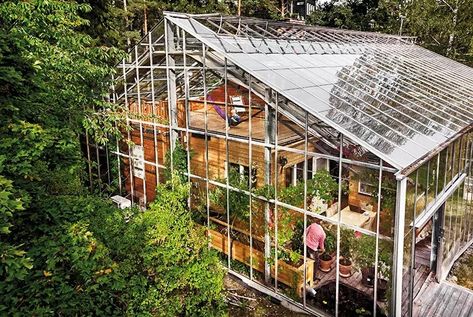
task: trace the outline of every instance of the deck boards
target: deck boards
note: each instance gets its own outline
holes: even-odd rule
[[[460,286],[444,281],[440,283],[432,282],[429,287],[423,288],[416,297],[414,301],[414,309],[413,316],[418,317],[429,316],[434,316],[469,317],[473,317],[473,291],[467,289]]]
[[[362,284],[362,272],[353,268],[353,272],[351,276],[346,278],[340,276],[340,283],[351,287],[363,293],[368,297],[372,299],[374,296],[374,287],[368,287]],[[335,263],[336,262],[332,263],[332,267],[331,271],[326,273],[319,270],[317,272],[317,277],[321,279],[315,283],[314,287],[317,289],[321,288],[330,283],[335,282],[336,278],[336,272]],[[377,301],[378,306],[383,309],[387,309],[387,302]]]
[[[416,264],[427,265],[425,266],[430,266],[431,246],[431,236],[429,236],[416,243]]]
[[[303,138],[293,131],[280,120],[278,122],[278,142],[282,145],[291,143],[302,139]],[[207,126],[209,131],[216,133],[225,134],[226,123],[212,108],[208,112]],[[195,110],[190,112],[190,128],[197,130],[205,130],[205,114],[203,109]],[[252,139],[260,141],[264,141],[264,118],[263,118],[257,116],[252,118]],[[238,126],[230,128],[228,132],[230,136],[243,137],[248,138],[249,132],[249,121],[243,121]],[[295,127],[295,125],[291,123],[286,123],[289,124]]]
[[[445,316],[452,317],[473,317],[473,291],[467,289],[457,285],[444,281],[438,283],[435,279],[434,273],[431,273],[426,266],[430,265],[430,255],[431,251],[430,246],[431,237],[429,236],[420,241],[416,245],[416,266],[427,268],[423,270],[421,275],[417,279],[417,273],[419,269],[416,269],[416,276],[414,284],[414,292],[413,317],[427,317],[436,316],[441,317]],[[407,306],[403,311],[403,316],[407,316]]]

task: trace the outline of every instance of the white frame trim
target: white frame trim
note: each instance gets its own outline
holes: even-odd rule
[[[376,186],[369,183],[364,182],[360,181],[358,181],[358,194],[359,194],[367,196],[373,197],[373,194],[369,192],[363,191],[361,188],[361,186],[362,184],[373,187],[373,188],[376,187]]]

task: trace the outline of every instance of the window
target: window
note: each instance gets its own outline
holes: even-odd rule
[[[242,178],[246,178],[249,180],[250,173],[249,172],[249,167],[241,164],[235,163],[230,163],[228,164],[230,168],[238,172]],[[257,184],[257,170],[256,168],[252,168],[251,177],[251,184],[252,188],[255,188]],[[225,164],[225,176],[227,176],[228,175],[227,164]],[[248,186],[250,186],[250,181],[249,181],[248,182]]]
[[[144,150],[143,146],[134,145],[132,148],[132,160],[133,174],[134,176],[139,178],[144,179],[145,174],[144,167]]]
[[[303,181],[304,177],[304,160],[294,165],[286,167],[285,172],[285,183],[287,187],[291,185],[295,186],[299,181]],[[307,179],[311,179],[316,172],[320,170],[329,170],[328,164],[328,160],[323,158],[314,158],[307,159]]]
[[[376,190],[376,186],[372,185],[373,184],[365,183],[360,181],[358,184],[358,193],[361,194],[371,196],[373,196],[373,192]]]

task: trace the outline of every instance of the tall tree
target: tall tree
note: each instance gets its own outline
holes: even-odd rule
[[[437,52],[462,61],[471,62],[471,53],[473,53],[473,0],[417,0],[419,1],[408,2],[406,6],[406,31],[419,38],[419,43]]]

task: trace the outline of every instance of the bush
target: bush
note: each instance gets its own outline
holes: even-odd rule
[[[185,207],[188,188],[180,183],[179,178],[176,174],[169,183],[158,188],[158,198],[147,211],[132,210],[132,215],[127,222],[124,214],[129,212],[115,208],[101,198],[90,196],[59,196],[41,205],[43,215],[51,219],[49,226],[41,225],[41,234],[31,242],[27,254],[33,261],[33,267],[23,279],[7,283],[0,283],[0,296],[2,300],[0,315],[30,314],[43,315],[149,315],[169,316],[186,315],[217,315],[222,312],[223,304],[221,293],[224,273],[214,252],[208,249],[205,232],[192,221],[190,211]]]

